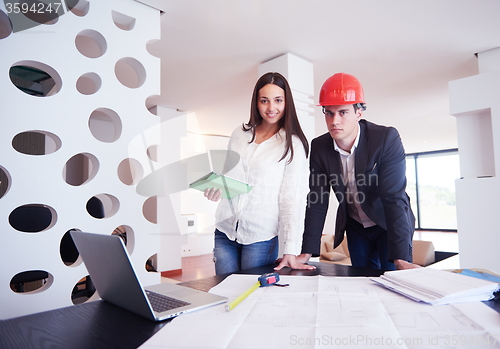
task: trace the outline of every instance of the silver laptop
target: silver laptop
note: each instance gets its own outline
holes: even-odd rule
[[[226,302],[228,298],[170,283],[163,283],[143,288],[138,279],[122,239],[115,235],[104,235],[73,231],[71,235],[100,297],[104,300],[154,321],[160,321],[174,317],[181,314],[201,309]]]

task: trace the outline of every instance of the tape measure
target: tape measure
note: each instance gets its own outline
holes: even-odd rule
[[[259,284],[260,282],[260,287],[262,287],[272,285],[276,283],[280,280],[279,274],[276,272],[271,272],[273,273],[269,273],[261,275],[258,279]]]
[[[271,273],[267,273],[260,276],[255,284],[238,297],[232,302],[226,306],[226,311],[230,311],[244,299],[259,287],[264,287],[272,285],[276,285],[276,284],[280,279],[279,275],[276,271]],[[288,286],[286,285],[278,285],[281,286]]]

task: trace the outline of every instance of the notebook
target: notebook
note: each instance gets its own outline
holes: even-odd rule
[[[106,301],[154,321],[162,321],[183,314],[226,302],[228,298],[170,283],[163,283],[143,288],[135,272],[127,251],[122,239],[115,235],[106,235],[72,231],[71,235],[100,297]]]

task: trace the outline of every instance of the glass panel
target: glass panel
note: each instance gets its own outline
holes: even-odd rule
[[[449,153],[426,155],[420,155],[417,159],[417,167],[420,222],[420,228],[425,229],[457,229],[455,186],[455,180],[460,177],[459,162],[458,153]]]
[[[416,183],[415,160],[414,154],[406,157],[406,172],[407,184],[406,191],[410,199],[410,204],[416,220],[416,227],[418,227],[418,213],[417,202]]]

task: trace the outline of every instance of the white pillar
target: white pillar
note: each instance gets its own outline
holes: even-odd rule
[[[315,137],[315,127],[314,118],[311,114],[315,111],[312,106],[314,102],[313,98],[314,94],[313,64],[304,59],[290,53],[288,53],[263,63],[258,68],[259,77],[268,72],[277,72],[281,74],[287,79],[293,94],[295,106],[301,127],[309,142]]]
[[[315,135],[315,120],[312,114],[314,110],[312,106],[314,102],[313,98],[314,94],[313,64],[302,58],[289,53],[283,55],[263,63],[258,68],[259,77],[268,72],[277,72],[283,75],[287,80],[291,88],[298,118],[302,129],[309,143],[309,145]],[[279,239],[280,242],[279,253],[280,257],[283,252],[283,239]]]
[[[178,186],[179,178],[177,178],[177,173],[183,176],[182,171],[178,171],[181,159],[181,139],[186,136],[186,115],[173,109],[157,106],[159,115],[162,121],[161,126],[161,146],[159,150],[159,162],[162,166],[159,172],[163,190],[158,196],[158,224],[160,225],[161,233],[160,244],[161,248],[158,254],[158,263],[157,270],[162,271],[177,270],[182,268],[181,257],[181,245],[186,242],[186,237],[182,235],[185,222],[181,221],[181,192],[172,189],[173,186]]]
[[[449,82],[450,108],[450,113],[457,117],[457,124],[461,179],[456,181],[457,213],[459,244],[460,266],[464,268],[476,267],[489,269],[498,271],[500,264],[500,256],[496,247],[500,245],[500,235],[497,231],[498,221],[498,197],[500,197],[500,166],[500,101],[498,97],[500,93],[500,47],[487,51],[478,53],[479,74],[477,75]]]

